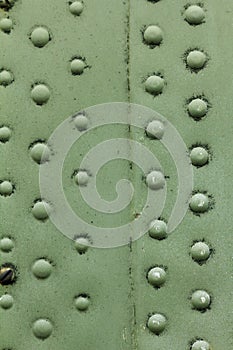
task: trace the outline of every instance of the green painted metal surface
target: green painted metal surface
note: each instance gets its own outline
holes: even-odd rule
[[[0,1],[1,54],[0,65],[0,141],[0,189],[1,197],[0,250],[1,278],[0,295],[0,350],[54,349],[156,349],[215,350],[232,348],[232,305],[231,168],[232,125],[231,120],[232,88],[231,83],[232,49],[230,45],[233,7],[229,2],[207,1],[203,2],[129,0],[131,1],[87,0],[83,2],[17,0],[19,1]],[[49,219],[41,204],[39,181],[39,164],[41,151],[55,128],[67,118],[88,107],[105,102],[130,102],[149,107],[162,115],[173,124],[192,153],[194,177],[194,193],[187,198],[191,208],[177,229],[162,240],[148,232],[138,240],[122,247],[103,249],[82,246],[87,237],[75,242],[62,235]],[[64,163],[63,176],[64,191],[74,211],[91,224],[105,227],[123,224],[140,216],[146,196],[145,181],[139,167],[126,160],[114,160],[101,169],[97,179],[97,188],[104,199],[110,201],[116,198],[115,184],[122,178],[129,178],[136,189],[132,203],[118,214],[98,215],[84,203],[75,183],[76,172],[85,153],[103,140],[120,137],[138,141],[153,152],[161,162],[167,182],[167,194],[166,205],[160,219],[168,222],[178,191],[177,168],[168,152],[159,141],[148,137],[143,130],[133,127],[110,125],[86,133],[80,142],[74,143]],[[204,197],[193,196],[201,192]]]

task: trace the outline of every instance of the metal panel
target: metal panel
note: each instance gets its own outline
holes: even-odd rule
[[[122,1],[93,0],[77,1],[2,1],[0,3],[1,52],[0,69],[0,96],[1,110],[0,133],[0,202],[1,208],[0,241],[0,265],[0,350],[59,349],[159,349],[213,350],[223,348],[230,349],[232,344],[231,323],[232,280],[231,193],[231,157],[232,131],[231,114],[232,94],[231,81],[232,51],[230,43],[232,20],[232,5],[226,1],[185,2],[181,0],[159,1],[134,0]],[[160,114],[173,125],[184,141],[194,174],[194,187],[185,200],[190,207],[182,223],[171,233],[148,232],[139,239],[124,246],[107,249],[85,246],[89,238],[77,228],[72,241],[62,234],[49,219],[45,208],[53,210],[53,204],[41,197],[39,185],[39,165],[42,153],[48,149],[49,157],[57,154],[48,141],[56,127],[80,110],[107,102],[128,102],[148,107]],[[81,139],[73,145],[64,163],[63,174],[64,193],[73,210],[90,224],[100,227],[116,227],[141,217],[147,194],[146,175],[131,161],[116,158],[101,168],[97,181],[98,191],[105,200],[112,201],[117,195],[115,185],[122,177],[131,180],[135,190],[132,202],[117,214],[101,215],[84,203],[75,182],[82,159],[88,151],[103,141],[119,138],[135,141],[152,151],[162,165],[167,185],[166,205],[159,220],[168,223],[179,190],[176,164],[163,144],[145,133],[148,121],[145,110],[143,129],[131,125],[111,124],[87,131]],[[131,156],[135,151],[130,142],[125,146]],[[97,116],[97,122],[101,124],[101,116]],[[171,147],[177,145],[171,140]]]

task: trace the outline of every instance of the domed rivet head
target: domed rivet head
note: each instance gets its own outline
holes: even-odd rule
[[[165,222],[161,220],[155,220],[151,222],[149,229],[149,234],[152,238],[160,240],[166,238],[167,236],[167,226]]]
[[[9,18],[2,18],[0,21],[0,28],[3,32],[8,33],[10,33],[11,29],[12,31],[13,24],[12,20]]]
[[[209,159],[209,155],[207,150],[205,148],[201,147],[195,147],[191,150],[190,155],[191,161],[194,166],[199,166],[197,167],[203,166],[208,163]]]
[[[203,242],[199,241],[201,242],[196,242],[191,248],[191,253],[192,259],[196,261],[197,262],[201,262],[206,261],[209,257],[211,252],[209,246],[204,242]]]
[[[86,295],[81,295],[75,298],[75,307],[80,311],[86,311],[88,309],[90,302],[89,297]]]
[[[147,325],[150,331],[158,335],[159,334],[163,332],[167,324],[167,320],[164,315],[160,314],[155,314],[149,317]]]
[[[151,269],[150,269],[147,276],[148,280],[149,283],[155,287],[159,287],[163,285],[165,283],[166,279],[166,273],[164,269],[159,267],[155,267]]]
[[[211,350],[210,344],[207,342],[203,340],[198,340],[194,342],[191,347],[191,350]]]
[[[30,38],[34,46],[39,47],[37,48],[41,48],[43,47],[48,43],[50,39],[50,35],[47,29],[41,26],[36,28],[32,31]]]
[[[198,25],[202,23],[203,23],[205,17],[205,13],[203,8],[197,5],[190,5],[185,11],[185,19],[189,24],[194,25]]]
[[[161,29],[157,26],[155,25],[151,25],[147,27],[144,32],[144,40],[146,44],[151,45],[158,45],[162,42],[163,38],[163,34]]]
[[[74,244],[76,249],[77,250],[79,254],[83,254],[87,251],[90,244],[90,243],[87,237],[77,237],[75,240]]]
[[[88,127],[88,120],[86,116],[81,114],[74,117],[74,123],[76,127],[79,131],[85,131]]]
[[[53,327],[51,323],[48,319],[38,319],[38,320],[34,322],[32,329],[35,336],[40,339],[45,339],[49,337],[52,333],[53,329]]]
[[[42,201],[40,200],[35,203],[32,209],[32,213],[36,219],[41,220],[43,220],[42,221],[47,219],[51,210],[51,208],[49,204],[43,200]]]
[[[86,171],[79,171],[75,176],[75,181],[77,185],[82,186],[86,186],[88,182],[89,178],[89,176]]]
[[[30,154],[32,158],[36,163],[40,164],[44,163],[48,161],[50,156],[50,151],[48,147],[45,143],[41,142],[37,142],[33,144],[30,149]]]
[[[197,99],[193,99],[188,105],[188,109],[189,115],[195,119],[195,120],[199,120],[200,119],[206,115],[208,110],[208,106],[207,102],[199,98],[195,98]]]
[[[11,238],[7,237],[5,237],[0,240],[0,248],[2,252],[6,252],[7,253],[11,251],[14,247],[14,243]]]
[[[15,269],[11,266],[1,266],[0,269],[0,284],[3,285],[8,285],[13,283],[15,279]]]
[[[70,11],[73,15],[78,16],[83,12],[84,6],[82,2],[80,1],[75,1],[71,3],[69,7]]]
[[[146,132],[147,136],[153,138],[158,139],[162,139],[163,136],[165,131],[163,123],[157,120],[153,120],[155,121],[150,122],[146,128]]]
[[[164,79],[162,77],[155,75],[148,77],[146,81],[145,82],[145,88],[147,92],[153,95],[157,95],[161,93],[164,87],[165,83],[164,84]]]
[[[48,102],[48,101],[50,97],[50,93],[49,89],[46,85],[42,84],[38,84],[33,87],[31,92],[31,96],[34,102],[38,105],[42,105]]]
[[[3,181],[1,182],[0,183],[0,195],[5,196],[5,197],[9,196],[13,193],[14,189],[14,188],[11,182],[9,181]]]
[[[73,59],[70,64],[71,71],[73,75],[81,75],[83,73],[86,66],[85,62],[83,60],[79,59],[75,58],[77,59]]]
[[[147,185],[150,189],[154,190],[158,190],[164,187],[165,183],[165,179],[163,174],[159,171],[153,171],[147,175],[146,180]]]
[[[0,299],[0,306],[4,309],[9,309],[13,306],[14,300],[12,296],[8,294],[5,294],[1,296]]]
[[[198,310],[204,310],[208,308],[211,302],[211,300],[210,296],[206,291],[202,290],[198,290],[193,293],[191,298],[191,302],[194,308]]]
[[[194,50],[190,52],[189,53],[186,60],[188,67],[195,70],[195,69],[197,70],[203,68],[207,60],[206,54],[202,52],[197,50]]]
[[[190,209],[194,212],[198,213],[202,213],[206,212],[209,208],[209,200],[208,196],[202,193],[197,193],[193,195],[190,201]]]
[[[5,87],[11,84],[14,80],[13,74],[9,71],[4,69],[0,71],[0,85],[4,86]]]
[[[40,279],[44,279],[49,277],[52,271],[52,266],[50,262],[44,259],[40,259],[36,261],[32,267],[32,271],[35,277],[39,278]]]
[[[10,138],[12,133],[9,127],[5,126],[1,126],[3,127],[0,127],[0,142],[4,143],[8,142]]]

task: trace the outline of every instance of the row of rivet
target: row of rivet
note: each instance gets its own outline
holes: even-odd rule
[[[208,60],[207,54],[199,49],[195,48],[187,51],[184,55],[186,65],[191,71],[196,73],[205,67]],[[188,100],[187,107],[188,114],[195,120],[199,120],[205,116],[208,112],[209,104],[206,98],[202,96],[198,96],[192,98]],[[150,25],[143,30],[143,42],[147,45],[152,49],[156,47],[161,45],[163,41],[163,33],[161,29],[158,25]],[[165,82],[164,77],[160,74],[154,74],[145,78],[145,90],[149,93],[155,96],[161,94],[165,86]],[[204,23],[205,14],[204,10],[201,6],[195,5],[191,5],[186,7],[184,12],[185,20],[191,25],[198,25]]]
[[[187,68],[196,73],[203,68],[204,68],[207,62],[207,56],[203,51],[196,49],[188,51],[185,55],[185,61]],[[207,100],[201,96],[197,98],[193,98],[188,101],[187,109],[189,116],[196,120],[203,118],[207,113],[209,105]],[[163,34],[161,29],[156,25],[149,25],[143,32],[143,42],[152,49],[161,44],[163,40]],[[203,8],[198,5],[188,5],[185,9],[184,14],[185,20],[191,25],[195,26],[203,23],[205,18],[205,13]],[[204,241],[195,241],[191,248],[191,253],[192,259],[201,265],[210,257],[211,249]],[[152,95],[159,95],[164,90],[165,83],[163,76],[159,74],[155,74],[145,79],[145,90]],[[190,200],[190,209],[196,213],[201,213],[207,211],[211,205],[209,196],[203,193],[195,193]],[[210,294],[203,290],[195,290],[191,297],[191,303],[194,308],[200,311],[204,311],[210,307],[211,299]],[[150,331],[158,335],[166,329],[167,319],[163,314],[150,314],[147,322],[147,326]],[[162,287],[166,280],[166,268],[158,266],[150,269],[147,275],[148,282],[156,288]],[[206,148],[198,145],[192,148],[190,154],[191,161],[194,166],[200,167],[208,163],[209,159],[209,154]],[[161,220],[155,220],[150,224],[149,234],[152,238],[160,240],[167,237],[167,227],[165,222]],[[202,339],[196,339],[191,344],[191,350],[209,350],[210,346],[208,342]],[[147,0],[151,2],[155,3],[159,0]]]
[[[37,319],[32,326],[32,329],[35,336],[39,338],[44,339],[51,335],[53,328],[52,322],[47,319]],[[43,47],[51,40],[51,36],[49,32],[46,28],[41,26],[34,29],[31,34],[30,38],[35,47]],[[50,99],[50,92],[48,87],[43,84],[37,84],[32,88],[31,97],[39,106],[45,103]],[[39,259],[34,264],[32,268],[33,274],[39,279],[47,278],[51,274],[52,266],[50,262],[44,259]],[[85,59],[80,57],[74,57],[70,63],[70,68],[73,75],[79,75],[83,73],[84,69],[88,67],[86,64]],[[11,263],[7,268],[5,263],[5,265],[1,267],[0,274],[2,284],[11,284],[15,278],[15,273]],[[46,149],[49,153],[48,147],[44,143],[38,142],[31,147],[31,157],[38,163],[40,163],[42,155]],[[75,306],[80,311],[87,311],[89,304],[89,296],[86,294],[81,294],[75,297]],[[45,203],[37,202],[32,209],[35,217],[39,219],[43,219],[47,218],[47,212],[45,212]],[[13,74],[9,71],[3,69],[0,73],[0,85],[6,86],[12,83],[14,80]],[[88,241],[86,237],[78,237],[75,241],[75,246],[78,252],[81,254],[85,253],[88,247],[87,243]],[[12,250],[14,246],[13,240],[9,237],[3,237],[0,242],[0,249],[4,252],[8,252]],[[0,299],[0,306],[4,309],[12,308],[14,300],[12,296],[8,294],[3,294]],[[7,196],[12,194],[14,189],[13,185],[8,181],[2,181],[0,184],[0,194]],[[74,1],[69,5],[70,11],[73,15],[79,16],[83,10],[83,3],[79,1]],[[14,25],[10,18],[4,18],[0,20],[0,29],[8,34]],[[5,126],[0,127],[0,141],[5,143],[11,138],[11,130]]]
[[[190,208],[195,212],[201,213],[207,211],[211,205],[210,197],[206,194],[202,193],[197,193],[193,195],[190,204]],[[207,114],[208,108],[209,107],[208,102],[203,99],[196,99],[196,106],[190,106],[194,101],[189,104],[188,109],[189,114],[196,120],[200,119]],[[202,166],[208,163],[208,153],[206,149],[202,147],[195,147],[191,152],[191,158],[192,164],[198,166]],[[205,13],[202,7],[196,5],[192,5],[190,12],[190,7],[186,9],[186,15],[188,12],[188,18],[191,18],[191,24],[197,25],[203,23],[205,17]],[[204,310],[210,306],[211,300],[210,296],[207,292],[203,291],[196,291],[192,297],[192,301],[197,302],[199,306],[200,310]],[[200,69],[204,67],[206,63],[207,59],[203,52],[196,52],[193,58],[194,69]],[[200,242],[194,244],[194,253],[200,249],[200,253],[203,258],[210,255],[210,250],[208,246],[204,242]],[[201,339],[192,344],[191,349],[194,350],[198,349],[209,350],[211,345],[206,341]],[[187,64],[188,62],[189,55],[187,58]]]

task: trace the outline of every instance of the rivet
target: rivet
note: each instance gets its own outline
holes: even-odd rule
[[[205,17],[205,13],[202,7],[201,7],[197,5],[190,5],[185,11],[185,18],[188,23],[192,25],[197,25],[203,23],[203,21]]]
[[[203,117],[207,114],[208,108],[208,106],[207,102],[199,98],[195,98],[197,99],[193,99],[188,105],[188,111],[190,116],[197,120],[201,119]]]
[[[163,285],[165,283],[166,279],[166,273],[164,269],[159,267],[155,267],[149,270],[147,277],[149,283],[155,287],[159,287]]]
[[[202,193],[197,193],[193,195],[190,201],[190,208],[193,212],[200,213],[206,212],[209,208],[209,200],[208,196]]]
[[[153,75],[149,77],[148,77],[146,81],[145,82],[145,88],[147,92],[153,95],[157,95],[161,93],[164,87],[165,83],[163,78],[157,75]]]
[[[207,342],[203,340],[199,340],[195,341],[192,345],[191,350],[210,350],[211,348],[210,349],[210,344]]]
[[[86,171],[79,171],[75,176],[75,181],[77,185],[82,186],[86,186],[88,182],[89,178],[89,176]]]
[[[159,334],[163,332],[167,324],[167,320],[165,316],[161,314],[155,314],[149,317],[147,325],[150,331],[158,335]]]
[[[38,320],[34,322],[32,329],[34,334],[37,338],[44,339],[48,338],[52,333],[53,329],[53,327],[51,323],[48,319],[38,319]]]
[[[45,27],[41,27],[41,26],[34,29],[33,30],[30,37],[31,40],[35,47],[41,48],[45,46],[49,41],[50,39],[50,35],[48,31]]]
[[[164,187],[165,183],[165,179],[163,174],[159,171],[153,171],[147,175],[146,180],[147,185],[150,189],[154,190],[158,190]]]
[[[43,200],[38,200],[34,205],[32,209],[32,213],[36,219],[40,220],[44,220],[48,218],[49,214],[51,209],[49,204]]]
[[[90,302],[89,297],[86,295],[81,295],[77,297],[76,297],[75,301],[75,305],[78,310],[81,311],[86,311],[88,309]]]
[[[0,195],[5,196],[5,197],[9,196],[13,193],[14,189],[14,188],[11,182],[6,180],[1,182],[0,183]]]
[[[12,133],[9,127],[5,126],[1,126],[3,127],[0,127],[0,142],[4,143],[8,142],[10,138]]]
[[[1,239],[0,242],[0,247],[1,251],[6,252],[10,252],[14,247],[14,243],[11,238],[7,237],[5,237]]]
[[[88,120],[86,116],[81,114],[76,116],[75,116],[73,120],[75,125],[79,131],[83,131],[87,129],[88,127]]]
[[[14,80],[13,74],[9,71],[4,69],[2,71],[1,69],[0,76],[0,85],[5,86],[5,87],[11,84]]]
[[[72,60],[70,64],[71,71],[73,75],[81,75],[83,72],[86,66],[85,62],[83,60],[76,58]]]
[[[150,223],[149,232],[149,234],[152,238],[160,240],[166,238],[167,236],[167,226],[165,222],[161,220],[155,220]]]
[[[49,160],[50,152],[50,151],[47,145],[43,142],[37,142],[33,144],[30,150],[30,154],[32,158],[36,163],[40,164],[44,163]]]
[[[0,299],[0,306],[4,309],[9,309],[13,306],[14,300],[12,296],[8,294],[5,294],[1,296]]]
[[[52,271],[52,266],[50,262],[44,259],[40,259],[36,261],[32,267],[32,271],[35,276],[36,277],[40,279],[44,279],[49,277]]]
[[[50,97],[50,92],[48,87],[46,85],[42,84],[37,84],[32,88],[31,95],[32,98],[37,105],[41,105],[46,104]]]
[[[83,3],[80,1],[73,1],[75,2],[71,3],[69,9],[70,7],[70,12],[74,15],[79,16],[83,11],[83,7],[84,9]]]
[[[163,38],[163,34],[161,29],[157,26],[155,25],[151,25],[147,27],[144,32],[144,39],[146,43],[146,44],[151,45],[158,45],[162,42]]]
[[[146,130],[147,136],[152,137],[150,138],[162,139],[163,136],[165,131],[163,123],[157,120],[153,120],[155,121],[150,122],[147,127]]]
[[[202,290],[198,290],[193,293],[191,298],[191,302],[194,308],[198,310],[204,310],[208,308],[211,302],[211,300],[210,296],[206,291]]]
[[[8,33],[12,30],[13,24],[12,20],[9,18],[2,18],[0,21],[0,28],[3,32]]]
[[[191,161],[194,166],[199,166],[199,167],[204,165],[208,163],[209,157],[208,151],[204,148],[199,146],[200,147],[195,147],[191,150],[190,155]]]
[[[206,54],[202,52],[197,50],[192,50],[194,51],[190,51],[187,57],[187,65],[191,68],[195,70],[203,68],[207,60]]]
[[[209,247],[205,242],[199,241],[201,242],[196,242],[191,248],[191,253],[192,259],[198,262],[202,262],[207,260],[209,257],[211,252]]]
[[[90,243],[87,237],[81,237],[81,236],[76,238],[74,244],[76,249],[79,253],[80,254],[84,254],[88,249]]]

